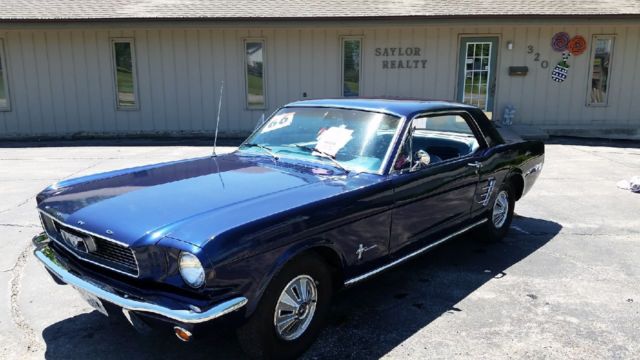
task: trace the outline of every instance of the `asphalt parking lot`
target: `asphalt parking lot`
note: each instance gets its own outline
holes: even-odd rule
[[[305,358],[409,358],[413,359],[490,358],[564,359],[577,358],[627,359],[640,357],[640,195],[616,188],[616,181],[640,175],[640,143],[553,139],[548,146],[544,170],[534,189],[515,206],[517,215],[506,241],[486,245],[471,235],[462,236],[419,258],[338,295],[328,326]],[[130,145],[97,143],[74,146],[26,147],[13,143],[0,147],[0,241],[2,253],[0,268],[0,359],[50,358],[55,359],[118,358],[156,359],[177,357],[219,359],[242,358],[242,352],[230,332],[224,329],[196,337],[192,343],[182,344],[170,333],[139,336],[122,317],[107,318],[90,308],[70,286],[57,286],[31,255],[30,238],[40,230],[33,199],[39,190],[61,179],[114,169],[209,154],[212,150],[206,145],[183,146],[159,144]]]

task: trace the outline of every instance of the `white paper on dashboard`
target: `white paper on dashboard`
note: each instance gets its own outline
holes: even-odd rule
[[[353,130],[346,129],[345,127],[331,127],[320,134],[317,138],[318,142],[317,141],[316,149],[329,155],[334,156],[352,139]]]
[[[262,128],[261,133],[264,133],[278,129],[286,127],[291,125],[295,112],[291,112],[289,113],[285,113],[276,115],[272,117],[266,125]]]

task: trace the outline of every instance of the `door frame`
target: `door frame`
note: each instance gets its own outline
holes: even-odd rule
[[[491,111],[485,111],[485,115],[487,112],[496,113],[497,95],[497,88],[499,80],[499,72],[497,71],[500,67],[500,51],[501,35],[489,33],[485,34],[461,33],[458,34],[457,49],[455,76],[456,80],[454,98],[457,101],[461,102],[461,98],[458,98],[462,91],[464,91],[463,86],[464,77],[460,77],[465,73],[461,67],[462,59],[465,53],[463,51],[463,42],[473,39],[477,41],[490,41],[495,42],[495,60],[493,64],[490,64],[490,70],[493,74],[494,90],[492,95],[487,103],[487,107],[491,106]],[[490,119],[494,118],[492,115]]]

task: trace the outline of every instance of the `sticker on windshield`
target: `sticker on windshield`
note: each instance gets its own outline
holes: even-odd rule
[[[279,114],[272,117],[269,121],[263,128],[260,133],[264,133],[279,129],[290,126],[292,122],[295,112],[291,112],[289,113]]]
[[[352,138],[353,131],[342,126],[340,127],[332,127],[322,132],[317,138],[318,141],[316,147],[320,151],[326,153],[334,157]]]

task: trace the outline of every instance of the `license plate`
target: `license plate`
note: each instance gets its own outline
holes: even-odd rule
[[[99,312],[106,316],[108,316],[108,314],[102,302],[99,298],[92,294],[82,289],[76,288],[76,289],[84,300],[93,308]]]

